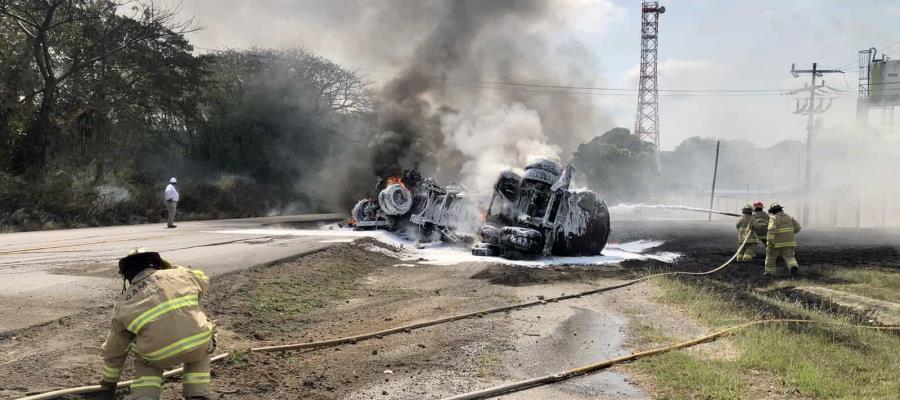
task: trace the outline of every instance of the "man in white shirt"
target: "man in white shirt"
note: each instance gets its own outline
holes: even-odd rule
[[[177,204],[179,200],[179,194],[175,187],[177,181],[175,177],[171,177],[169,181],[169,185],[165,189],[165,204],[168,215],[167,223],[167,228],[174,228],[178,227],[174,224],[174,220],[176,212]]]

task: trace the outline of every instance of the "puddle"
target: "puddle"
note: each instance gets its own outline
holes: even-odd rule
[[[626,323],[624,318],[579,307],[572,307],[573,314],[557,326],[549,336],[542,337],[517,353],[517,362],[529,367],[529,376],[545,375],[629,354],[628,350],[624,347]],[[561,390],[582,395],[616,399],[645,399],[650,398],[642,390],[629,382],[626,376],[620,373],[607,370],[571,380],[560,386]]]
[[[245,229],[214,231],[209,233],[245,235],[293,236],[319,238],[321,243],[336,243],[349,242],[358,238],[370,237],[398,249],[393,251],[375,246],[371,246],[370,250],[380,252],[407,262],[430,265],[452,265],[462,263],[488,263],[534,267],[540,267],[560,265],[604,265],[617,264],[626,260],[655,260],[669,263],[680,257],[679,253],[652,250],[665,242],[656,240],[641,240],[623,243],[609,243],[600,256],[563,257],[547,257],[530,260],[511,260],[499,257],[473,256],[468,248],[442,243],[419,244],[390,232],[381,230],[365,231],[356,231],[349,228],[341,228],[334,225],[327,225],[316,229],[286,229],[282,228],[262,229]]]

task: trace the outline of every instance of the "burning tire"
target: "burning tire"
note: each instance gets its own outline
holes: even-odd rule
[[[378,200],[380,206],[384,213],[391,216],[401,216],[407,214],[411,209],[413,205],[413,197],[409,190],[399,184],[393,184],[388,186],[379,193]]]

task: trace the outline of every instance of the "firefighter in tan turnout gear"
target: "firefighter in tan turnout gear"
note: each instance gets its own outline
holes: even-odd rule
[[[767,231],[765,271],[766,275],[774,276],[776,269],[776,262],[779,257],[784,259],[791,276],[795,277],[798,273],[798,264],[795,257],[795,251],[796,245],[795,234],[801,230],[799,223],[792,217],[784,213],[782,206],[776,203],[772,203],[768,209],[770,216]]]
[[[104,361],[101,384],[106,398],[112,399],[126,358],[130,351],[134,352],[134,380],[131,386],[130,400],[155,400],[160,398],[163,371],[167,368],[183,364],[184,372],[182,376],[183,396],[187,399],[209,399],[210,355],[215,350],[214,325],[200,308],[199,300],[207,292],[209,280],[202,271],[172,265],[162,259],[158,253],[137,249],[119,261],[119,270],[124,279],[130,283],[122,298],[115,304],[111,327],[102,349]]]
[[[769,214],[764,209],[764,204],[760,201],[753,202],[753,228],[756,234],[757,238],[763,245],[765,247],[767,239],[767,229],[769,221]]]
[[[742,215],[736,225],[738,233],[738,242],[741,247],[738,252],[737,259],[738,262],[747,262],[752,261],[755,255],[755,251],[758,241],[754,228],[754,223],[753,208],[748,204],[742,208]]]

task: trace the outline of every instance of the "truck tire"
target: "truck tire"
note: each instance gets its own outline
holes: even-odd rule
[[[413,196],[409,190],[399,184],[393,184],[388,186],[379,193],[378,202],[384,213],[391,216],[401,216],[406,214],[412,209],[413,203]]]

